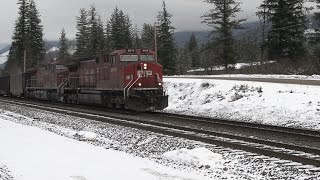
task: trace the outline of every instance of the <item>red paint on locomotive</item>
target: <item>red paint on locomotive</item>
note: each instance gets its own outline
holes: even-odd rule
[[[168,97],[163,87],[162,78],[163,78],[162,67],[155,59],[155,52],[150,50],[136,49],[130,50],[124,49],[113,52],[109,55],[91,59],[83,59],[68,61],[58,61],[49,63],[46,67],[38,68],[33,77],[32,82],[27,89],[27,96],[40,99],[47,99],[73,103],[95,104],[112,107],[123,107],[140,111],[151,110],[156,110],[163,109],[168,106]]]

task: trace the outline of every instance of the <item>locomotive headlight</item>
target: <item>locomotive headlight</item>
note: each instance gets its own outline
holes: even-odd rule
[[[144,65],[144,69],[147,70],[147,66],[149,65],[145,64]]]
[[[157,85],[162,86],[162,83],[160,83]]]
[[[142,83],[139,83],[138,86],[141,87],[142,85]]]

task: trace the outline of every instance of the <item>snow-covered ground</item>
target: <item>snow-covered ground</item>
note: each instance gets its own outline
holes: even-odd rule
[[[320,86],[314,86],[265,83],[259,82],[216,80],[211,80],[191,79],[187,77],[182,79],[165,78],[165,84],[168,88],[169,100],[169,107],[164,110],[167,112],[203,116],[209,117],[251,122],[283,126],[320,130]]]
[[[228,77],[245,78],[258,78],[275,79],[289,79],[306,80],[320,80],[320,75],[310,75],[312,76],[304,75],[272,75],[252,74],[224,74],[222,75],[186,75],[172,76],[175,77],[183,77],[187,78],[194,77],[200,78],[198,77],[213,77],[211,78],[218,77]]]
[[[54,52],[59,51],[59,48],[57,47],[53,47],[49,49],[46,53]]]
[[[2,64],[6,62],[7,60],[7,56],[9,55],[9,51],[6,52],[2,54],[0,54],[0,64]]]
[[[108,179],[127,180],[132,179],[147,180],[170,179],[191,179],[198,180],[207,178],[190,173],[181,172],[172,168],[157,164],[147,159],[141,158],[122,152],[95,146],[82,142],[59,136],[53,133],[42,130],[34,127],[30,127],[12,122],[6,119],[11,118],[3,116],[0,119],[0,140],[1,144],[0,153],[0,168],[5,167],[10,170],[10,175],[16,180],[104,180]],[[82,132],[77,135],[85,139],[95,139],[96,135],[91,132]],[[191,152],[190,156],[197,157],[197,154]],[[215,154],[207,149],[207,154]],[[214,162],[216,159],[209,159]],[[210,155],[210,157],[215,157],[215,155]],[[0,180],[2,177],[0,171]]]
[[[239,69],[240,69],[251,66],[256,66],[261,64],[261,62],[253,62],[251,63],[238,63],[234,65],[229,65],[230,68]],[[209,69],[216,71],[219,70],[224,70],[225,68],[224,66],[220,65],[216,66],[214,66]],[[187,71],[188,72],[201,72],[206,70],[203,68],[198,68],[200,69],[195,69]],[[274,62],[276,61],[271,61],[267,62],[264,62],[264,64],[276,63]]]
[[[311,170],[315,167],[306,166],[300,169],[294,163],[277,159],[225,148],[152,133],[145,131],[123,127],[55,113],[1,103],[0,108],[0,180],[58,180],[73,180],[126,179],[189,180],[224,179],[285,179],[289,177],[293,179],[316,179],[320,174]]]

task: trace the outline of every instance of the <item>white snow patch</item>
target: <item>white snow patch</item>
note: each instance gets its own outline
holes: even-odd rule
[[[50,48],[47,52],[47,53],[52,52],[60,51],[59,50],[59,48],[57,47],[54,47]]]
[[[228,66],[229,68],[240,69],[251,66],[254,66],[261,65],[261,62],[252,62],[250,63],[238,63],[234,65],[230,65]],[[223,70],[226,68],[222,65],[216,65],[218,66],[214,66],[209,69],[212,70],[217,71],[219,70]],[[200,69],[196,69],[187,71],[188,72],[201,72],[206,70],[203,68],[198,68]],[[275,63],[275,61],[271,61],[267,62],[262,63],[265,64]]]
[[[208,80],[184,78],[175,79],[173,78],[165,78],[164,80],[168,90],[169,98],[169,107],[164,110],[167,112],[201,116],[239,121],[244,121],[282,126],[320,130],[320,86],[313,86],[286,84],[280,84],[257,82],[218,80]]]
[[[80,137],[85,139],[92,140],[97,138],[97,134],[92,132],[83,131],[79,131],[81,132],[77,132],[77,133],[73,135],[76,136],[80,136]]]
[[[214,153],[211,151],[205,148],[199,148],[191,149],[191,150],[183,148],[183,149],[171,151],[163,154],[163,157],[168,159],[174,161],[184,164],[191,165],[199,167],[204,167],[208,169],[210,168],[213,169],[217,168],[221,168],[223,163],[224,163],[223,156],[220,154]]]
[[[2,115],[0,118],[0,140],[1,144],[0,153],[0,167],[6,167],[11,176],[16,180],[102,180],[111,179],[124,180],[133,179],[146,180],[175,179],[181,180],[186,179],[198,180],[207,178],[194,173],[176,170],[172,168],[157,164],[147,159],[139,158],[126,153],[100,147],[94,146],[88,143],[78,141],[57,135],[53,133],[37,128],[15,123],[10,121],[11,118],[22,118],[20,117]],[[91,138],[93,133],[83,132],[86,137],[89,134]]]
[[[6,52],[2,54],[0,54],[0,64],[2,64],[6,62],[9,54],[9,51]]]

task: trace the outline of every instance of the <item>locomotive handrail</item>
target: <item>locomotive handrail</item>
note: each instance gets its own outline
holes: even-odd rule
[[[164,95],[166,95],[167,89],[167,87],[165,86],[163,82],[160,78],[159,74],[158,73],[154,73],[157,75],[157,80],[158,78],[159,83],[161,83],[164,90]]]
[[[132,78],[130,82],[128,83],[124,89],[124,99],[126,99],[126,90],[131,83],[134,79]]]
[[[132,87],[140,78],[139,76],[136,81],[133,83],[131,85],[127,90],[127,97],[129,95],[129,91]]]

